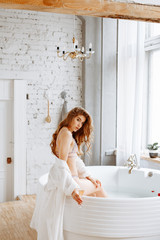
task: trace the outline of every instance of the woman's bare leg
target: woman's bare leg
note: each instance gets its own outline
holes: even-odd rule
[[[108,197],[106,193],[102,187],[100,190],[100,191],[95,192],[97,198],[98,197],[106,197],[107,198]]]
[[[103,188],[99,186],[100,187],[95,188],[97,187],[90,181],[86,179],[81,179],[78,178],[74,179],[78,184],[80,187],[80,188],[84,190],[84,195],[90,195],[98,197],[107,197],[107,195],[103,189]]]

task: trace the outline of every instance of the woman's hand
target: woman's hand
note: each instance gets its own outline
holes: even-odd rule
[[[89,176],[87,177],[86,178],[93,183],[96,187],[97,189],[97,187],[101,187],[101,182],[97,179],[92,178],[92,177]]]
[[[78,190],[76,189],[71,193],[73,194],[71,194],[73,199],[80,205],[81,205],[83,201],[79,194]]]

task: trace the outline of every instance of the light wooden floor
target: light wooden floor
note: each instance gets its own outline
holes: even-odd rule
[[[11,202],[0,203],[0,240],[36,240],[37,236],[36,231],[30,228],[29,226],[33,212],[33,211],[35,204],[35,195],[29,195],[25,196],[22,196],[20,200],[15,201]]]

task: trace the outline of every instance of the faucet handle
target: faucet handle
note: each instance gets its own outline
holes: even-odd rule
[[[130,156],[127,161],[128,162],[132,163],[133,161]]]
[[[131,154],[127,161],[129,163],[135,164],[137,167],[138,163],[136,154]]]
[[[133,156],[133,159],[136,165],[138,165],[137,157],[135,153]]]
[[[128,159],[127,161],[129,162],[133,162],[133,154],[131,154]]]

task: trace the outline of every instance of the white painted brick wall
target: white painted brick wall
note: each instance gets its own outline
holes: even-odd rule
[[[29,95],[29,100],[27,100],[27,185],[27,193],[31,194],[36,192],[37,181],[40,176],[48,171],[52,164],[52,157],[49,145],[50,143],[52,134],[55,130],[61,116],[61,112],[63,101],[60,96],[61,92],[65,90],[67,93],[68,109],[82,105],[82,64],[77,60],[72,61],[69,58],[66,62],[56,56],[56,50],[57,42],[61,49],[65,46],[66,50],[72,46],[73,26],[73,16],[31,11],[9,10],[0,9],[0,71],[2,75],[7,72],[9,78],[13,78],[12,75],[22,79],[27,79],[27,92]],[[44,97],[44,93],[49,90],[51,96],[50,113],[52,119],[51,123],[46,123],[44,120],[47,115],[47,101]],[[82,23],[76,16],[75,25],[75,33],[81,46],[82,41]]]

